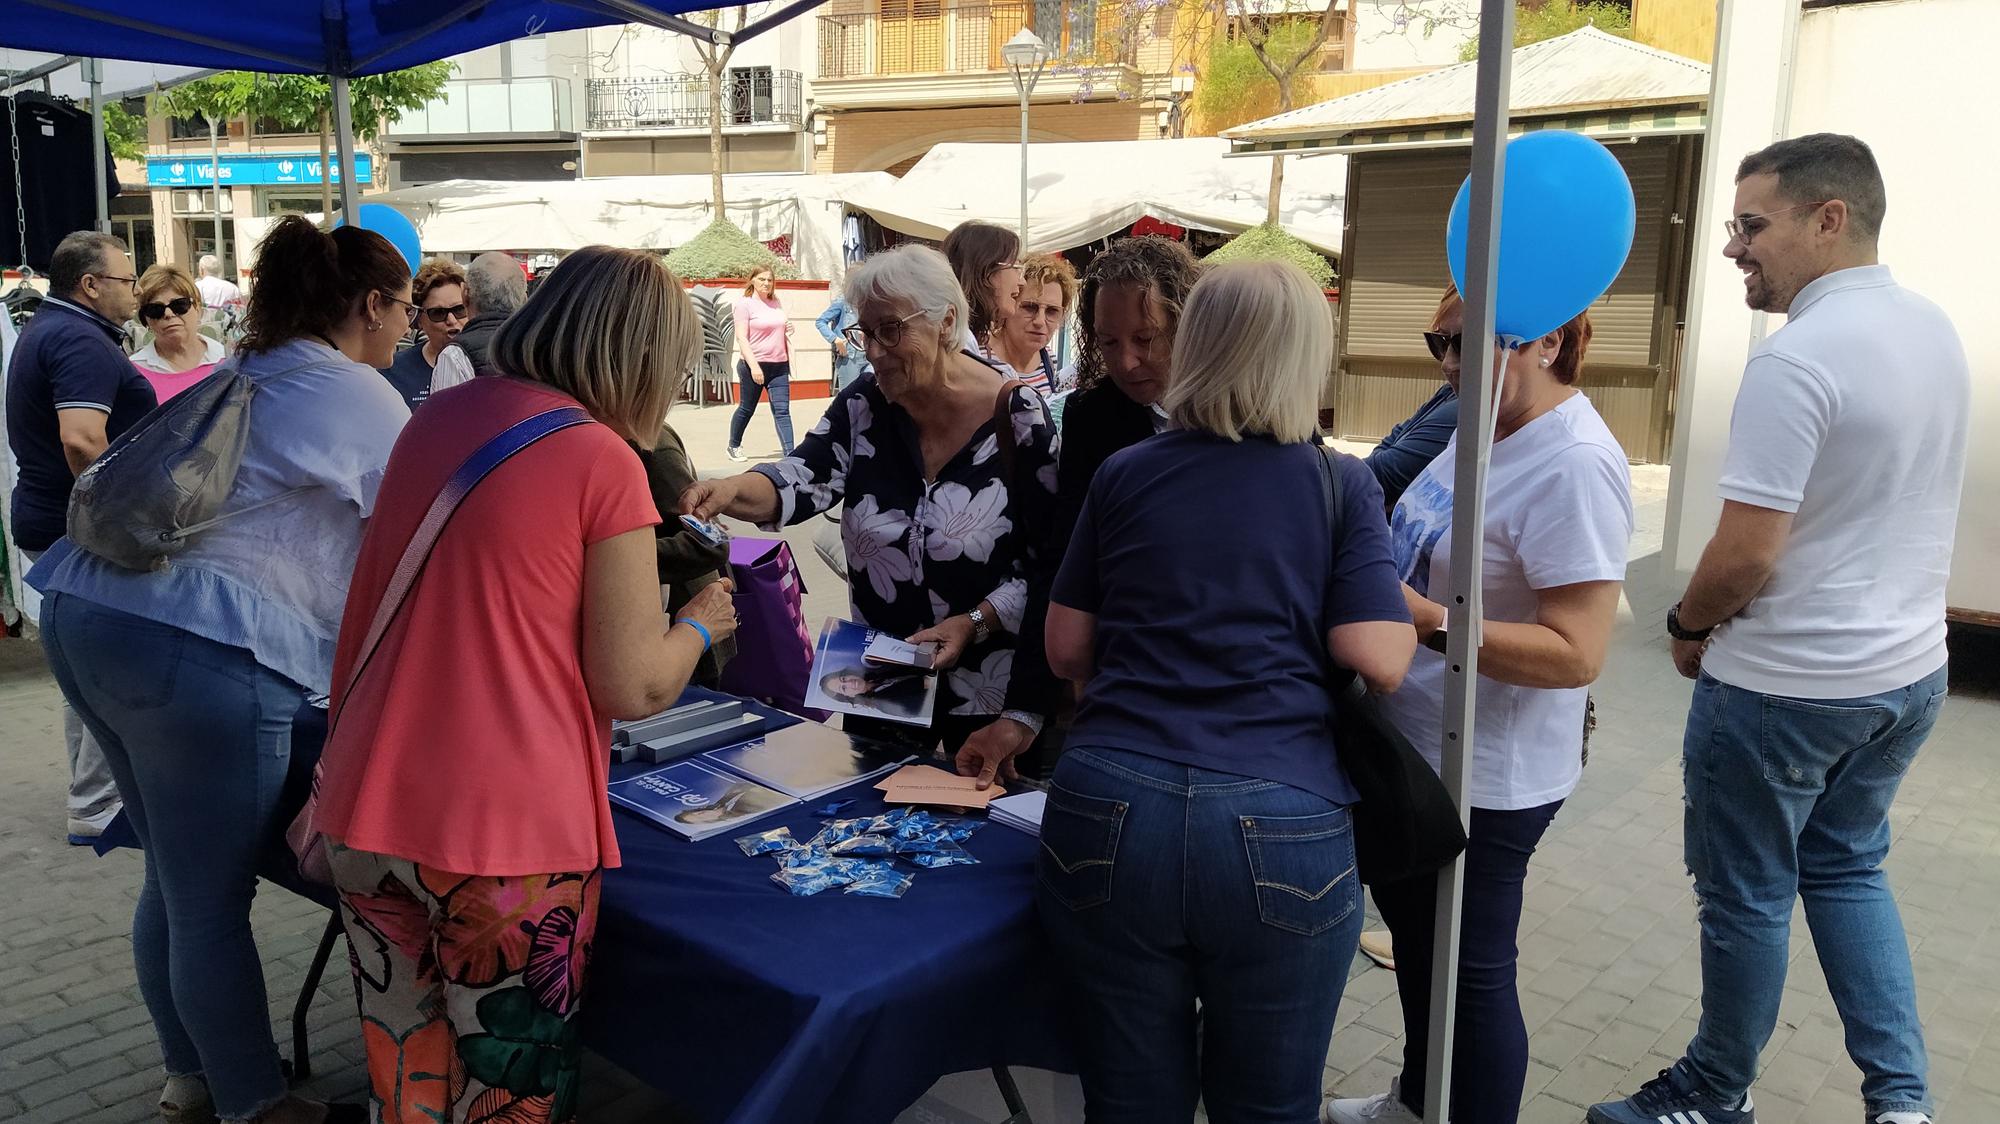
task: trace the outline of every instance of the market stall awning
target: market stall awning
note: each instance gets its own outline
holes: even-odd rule
[[[1028,146],[1029,228],[1025,241],[1028,252],[1065,250],[1104,238],[1148,217],[1182,227],[1233,234],[1266,221],[1269,164],[1228,160],[1228,143],[1214,137],[1177,140],[1037,143]],[[1012,228],[1019,223],[1020,145],[993,143],[948,143],[935,146],[898,181],[852,189],[844,195],[848,205],[893,230],[934,240],[966,220],[983,220]],[[1345,181],[1344,160],[1304,162],[1287,170],[1280,213],[1283,228],[1331,256],[1340,253]]]
[[[1554,128],[1603,139],[1704,132],[1712,74],[1707,65],[1589,27],[1514,50],[1510,135]],[[1476,63],[1461,63],[1225,130],[1233,155],[1339,153],[1392,148],[1463,146],[1472,141]]]
[[[89,98],[90,89],[80,57],[0,47],[0,80],[10,84],[23,75],[37,74],[32,83],[35,89],[41,86],[40,73],[46,73],[50,92],[80,101]],[[212,73],[208,68],[107,59],[102,76],[103,96],[108,100],[119,100],[143,95]],[[12,42],[11,28],[0,29],[0,38]]]

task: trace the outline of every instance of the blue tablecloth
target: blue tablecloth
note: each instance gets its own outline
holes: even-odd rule
[[[787,824],[800,839],[818,831],[817,810],[831,801],[853,798],[843,818],[883,811],[879,793],[864,783],[700,843],[690,843],[621,810],[615,817],[624,866],[606,873],[583,1027],[584,1042],[705,1120],[741,1124],[887,1124],[945,1074],[1009,1064],[1073,1073],[1073,1052],[1058,1017],[1049,953],[1033,914],[1034,838],[999,825],[988,824],[966,843],[980,865],[916,871],[913,885],[900,900],[849,896],[837,890],[796,898],[771,881],[774,859],[743,856],[732,839]],[[614,779],[651,766],[616,767]]]

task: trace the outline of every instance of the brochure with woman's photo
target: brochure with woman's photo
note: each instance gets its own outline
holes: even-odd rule
[[[612,802],[690,840],[703,840],[799,802],[795,798],[740,777],[723,772],[697,760],[684,760],[609,784],[608,793]]]
[[[887,635],[848,621],[830,618],[821,631],[804,705],[809,708],[875,718],[921,726],[931,723],[937,687],[936,673],[919,668],[869,659],[870,643],[874,643],[878,658],[886,646],[878,642]]]

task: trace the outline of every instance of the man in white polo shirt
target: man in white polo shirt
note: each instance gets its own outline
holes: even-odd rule
[[[1882,177],[1868,146],[1850,136],[1819,134],[1778,142],[1741,162],[1726,254],[1743,268],[1750,307],[1790,318],[1751,355],[1738,395],[1720,488],[1725,510],[1684,597],[1667,618],[1676,666],[1698,682],[1684,738],[1685,847],[1699,905],[1703,982],[1701,1023],[1683,1058],[1629,1099],[1592,1108],[1595,1124],[1696,1120],[1725,1124],[1754,1121],[1749,1089],[1779,1013],[1794,896],[1800,897],[1861,1084],[1869,1124],[1929,1124],[1931,1106],[1908,945],[1882,866],[1891,842],[1887,813],[1901,779],[1934,725],[1947,692],[1945,596],[1966,447],[1971,374],[1957,333],[1937,306],[1899,285],[1877,260],[1877,237],[1886,207]]]

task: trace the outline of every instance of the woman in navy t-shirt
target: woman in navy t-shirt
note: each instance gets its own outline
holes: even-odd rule
[[[1320,389],[1332,358],[1332,323],[1323,295],[1294,266],[1248,262],[1212,269],[1191,293],[1174,341],[1175,377],[1165,400],[1173,428],[1111,457],[1096,476],[1052,593],[1046,635],[1050,667],[1085,688],[1077,719],[1048,793],[1038,885],[1040,916],[1071,978],[1088,1116],[1093,1120],[1189,1121],[1200,1098],[1214,1119],[1315,1119],[1326,1047],[1362,919],[1348,806],[1357,796],[1338,764],[1329,720],[1332,663],[1354,669],[1373,690],[1393,690],[1409,666],[1416,640],[1392,560],[1379,487],[1360,460],[1335,454],[1344,499],[1339,542],[1322,500],[1323,453],[1313,442]],[[1202,1067],[1196,1068],[1196,1003],[1203,1010]]]

